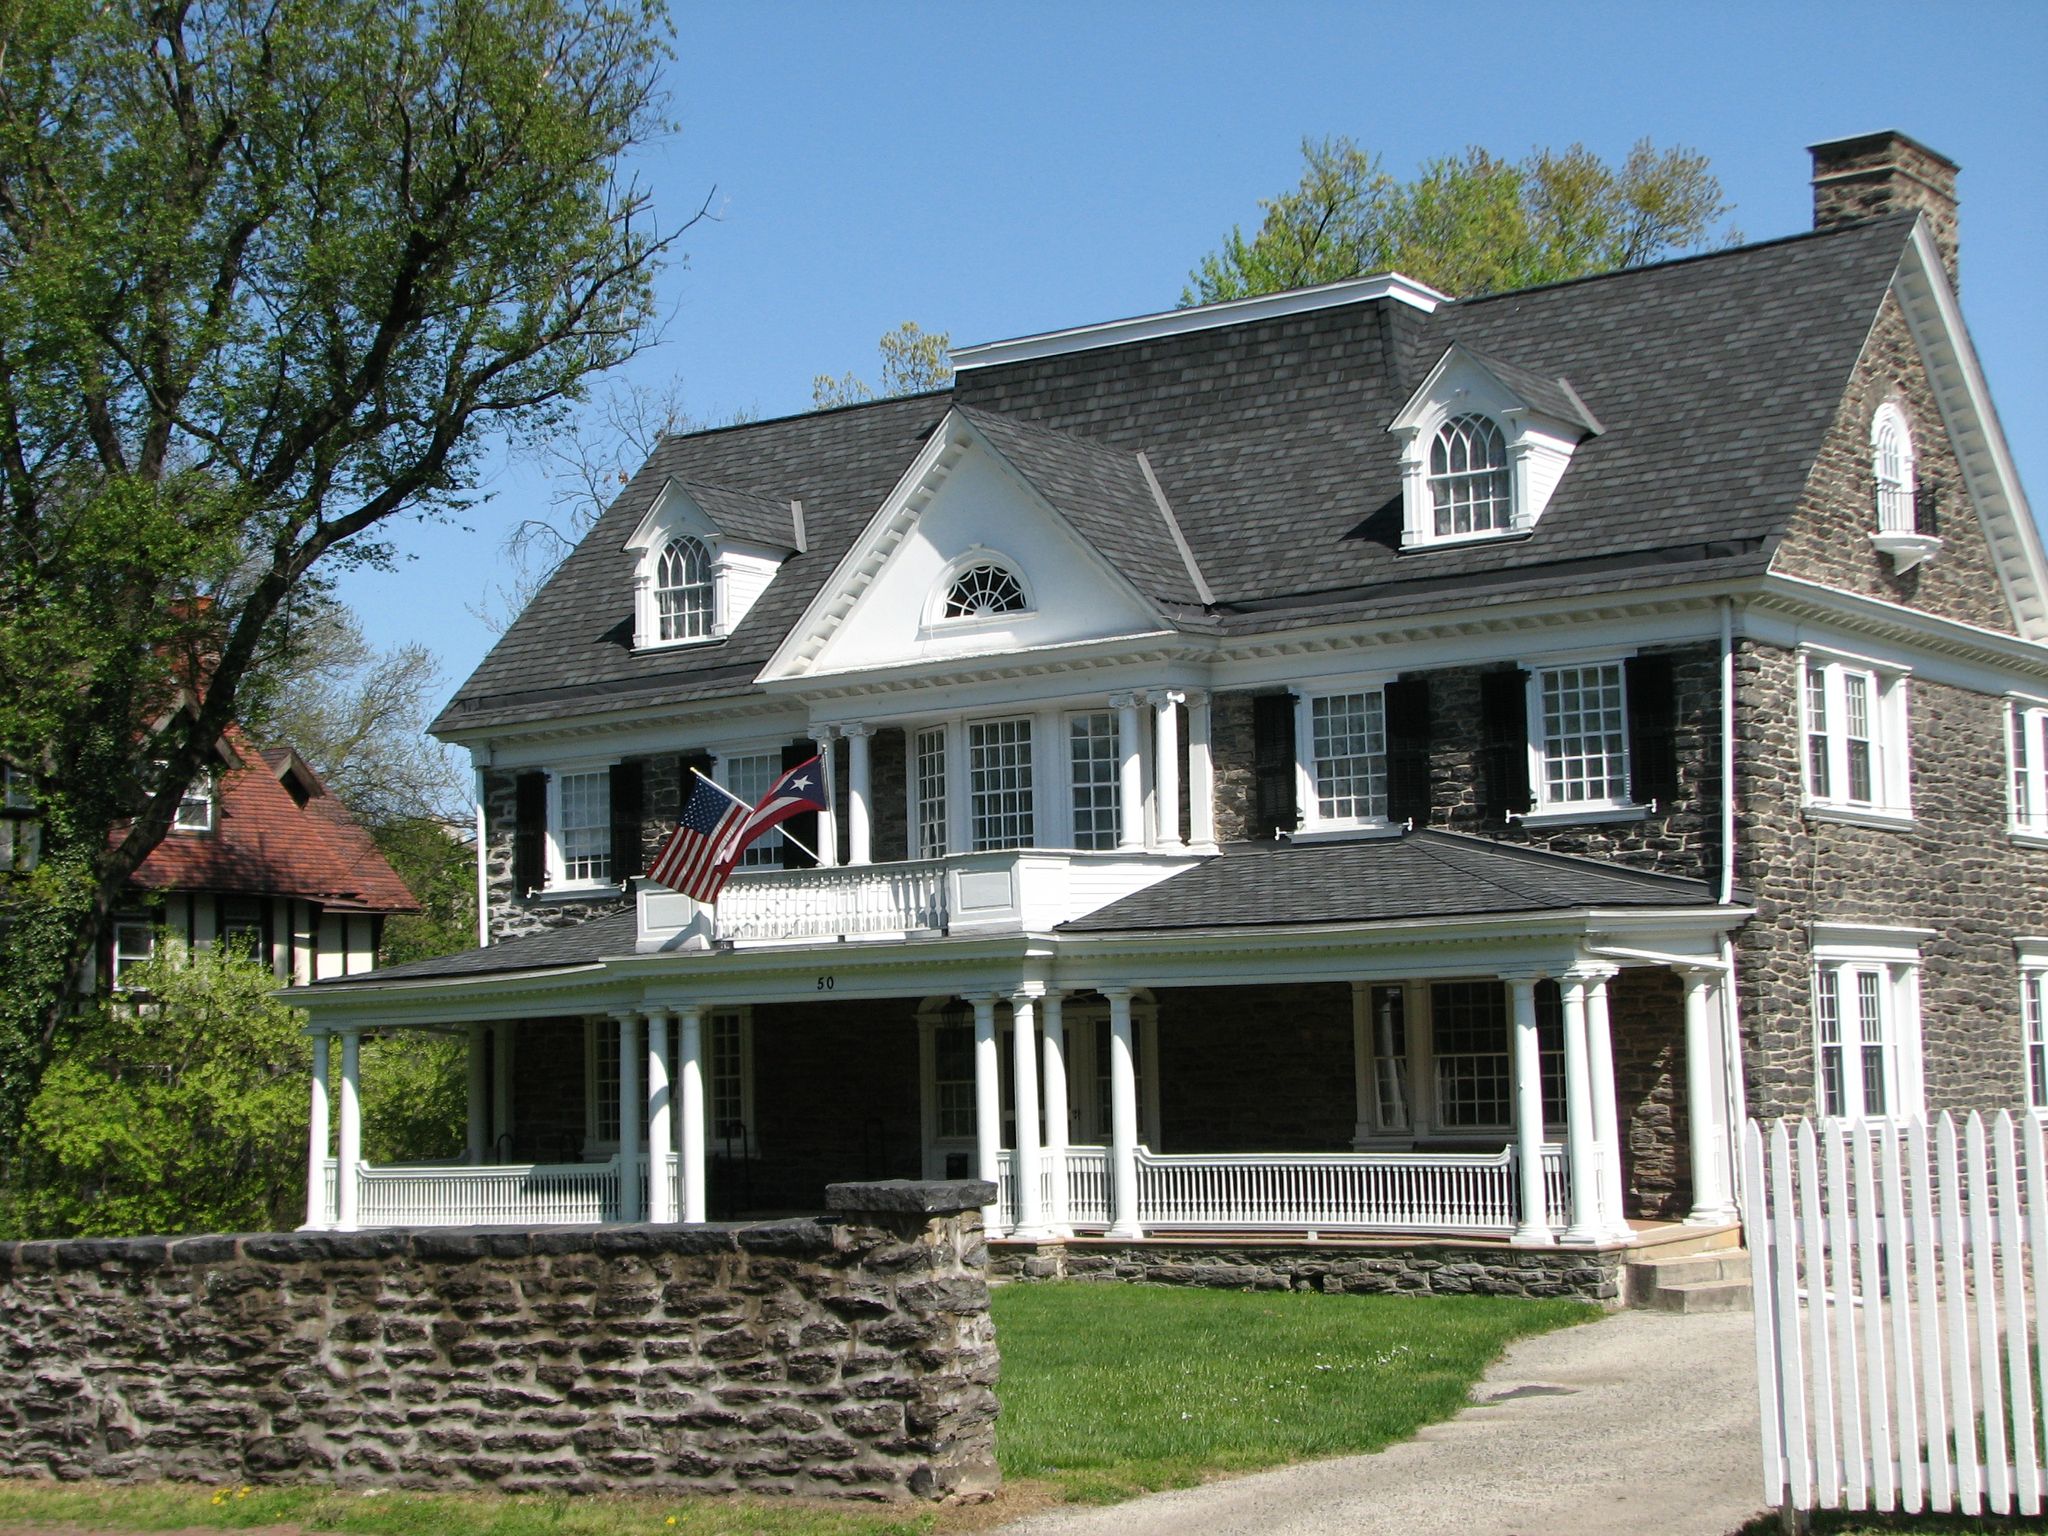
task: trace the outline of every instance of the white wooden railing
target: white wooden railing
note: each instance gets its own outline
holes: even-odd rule
[[[1507,1234],[1518,1225],[1518,1154],[1512,1145],[1496,1153],[1158,1154],[1138,1149],[1139,1224],[1178,1230],[1402,1231]],[[1041,1154],[1041,1210],[1077,1229],[1106,1227],[1112,1219],[1111,1172],[1107,1148],[1080,1145],[1054,1155]],[[1559,1231],[1569,1222],[1569,1178],[1563,1146],[1545,1145],[1543,1156],[1548,1221]],[[999,1159],[999,1202],[1004,1225],[1016,1223],[1012,1152],[1005,1149]],[[1055,1202],[1057,1161],[1066,1164],[1067,1202],[1063,1216]]]
[[[737,874],[719,894],[714,931],[719,939],[744,940],[829,938],[841,936],[937,932],[948,924],[944,862],[932,860],[867,866]]]

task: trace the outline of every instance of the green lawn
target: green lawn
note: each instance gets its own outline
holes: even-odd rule
[[[1008,1487],[996,1505],[958,1510],[889,1510],[799,1501],[336,1493],[315,1489],[63,1486],[0,1480],[0,1524],[157,1530],[278,1526],[382,1536],[941,1536],[980,1529],[1050,1501],[1102,1502],[1299,1459],[1378,1449],[1459,1410],[1476,1378],[1513,1338],[1598,1316],[1583,1304],[1480,1298],[1354,1297],[1075,1284],[1034,1284],[1000,1288],[993,1299],[1004,1363],[997,1448]]]

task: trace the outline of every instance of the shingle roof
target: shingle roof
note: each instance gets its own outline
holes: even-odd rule
[[[1714,905],[1715,892],[1704,882],[1630,870],[1613,865],[1439,831],[1418,831],[1395,837],[1324,843],[1249,843],[1229,845],[1224,854],[1061,927],[1062,932],[1086,932],[1349,923],[1623,907],[1665,908]]]
[[[1605,429],[1567,379],[1547,376],[1467,347],[1466,353],[1515,391],[1530,405],[1556,420],[1577,423],[1594,434]]]
[[[449,955],[395,965],[352,976],[331,978],[312,984],[322,988],[423,979],[470,977],[477,978],[593,963],[600,959],[634,953],[638,915],[630,909]]]
[[[675,482],[724,533],[748,541],[793,552],[798,544],[791,498],[763,495],[678,477]]]

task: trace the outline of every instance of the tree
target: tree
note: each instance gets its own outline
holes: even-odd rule
[[[0,1146],[13,1135],[41,1067],[86,993],[90,959],[130,877],[169,829],[178,800],[254,684],[290,652],[292,616],[339,565],[389,560],[383,528],[394,515],[441,516],[464,504],[491,434],[544,432],[593,374],[631,357],[649,334],[653,275],[680,231],[660,232],[644,192],[616,171],[621,154],[663,129],[655,77],[667,49],[659,0],[221,0],[212,5],[47,0],[0,16],[0,679],[0,755],[28,769],[43,818],[43,864],[0,895]]]
[[[1677,147],[1660,151],[1644,138],[1617,168],[1577,143],[1561,153],[1539,149],[1515,163],[1476,147],[1424,163],[1414,180],[1402,183],[1386,172],[1379,157],[1343,137],[1303,142],[1304,171],[1298,187],[1262,202],[1263,220],[1250,239],[1238,227],[1193,272],[1181,302],[1206,304],[1393,269],[1457,296],[1467,297],[1616,270],[1741,236],[1722,224],[1731,210],[1704,156]]]
[[[878,385],[870,385],[850,371],[836,379],[826,374],[815,375],[813,387],[814,409],[824,409],[940,389],[950,384],[953,374],[949,359],[950,333],[926,333],[914,322],[906,322],[879,338],[880,376]]]

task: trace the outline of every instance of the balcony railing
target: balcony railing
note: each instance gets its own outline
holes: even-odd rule
[[[458,1162],[359,1166],[357,1224],[362,1227],[517,1226],[598,1225],[620,1221],[620,1169],[617,1155],[600,1163],[465,1165]],[[338,1221],[336,1161],[328,1159],[325,1171],[327,1221]],[[634,1159],[643,1214],[649,1209],[645,1159]],[[671,1205],[677,1198],[676,1157],[671,1152],[666,1159]]]

